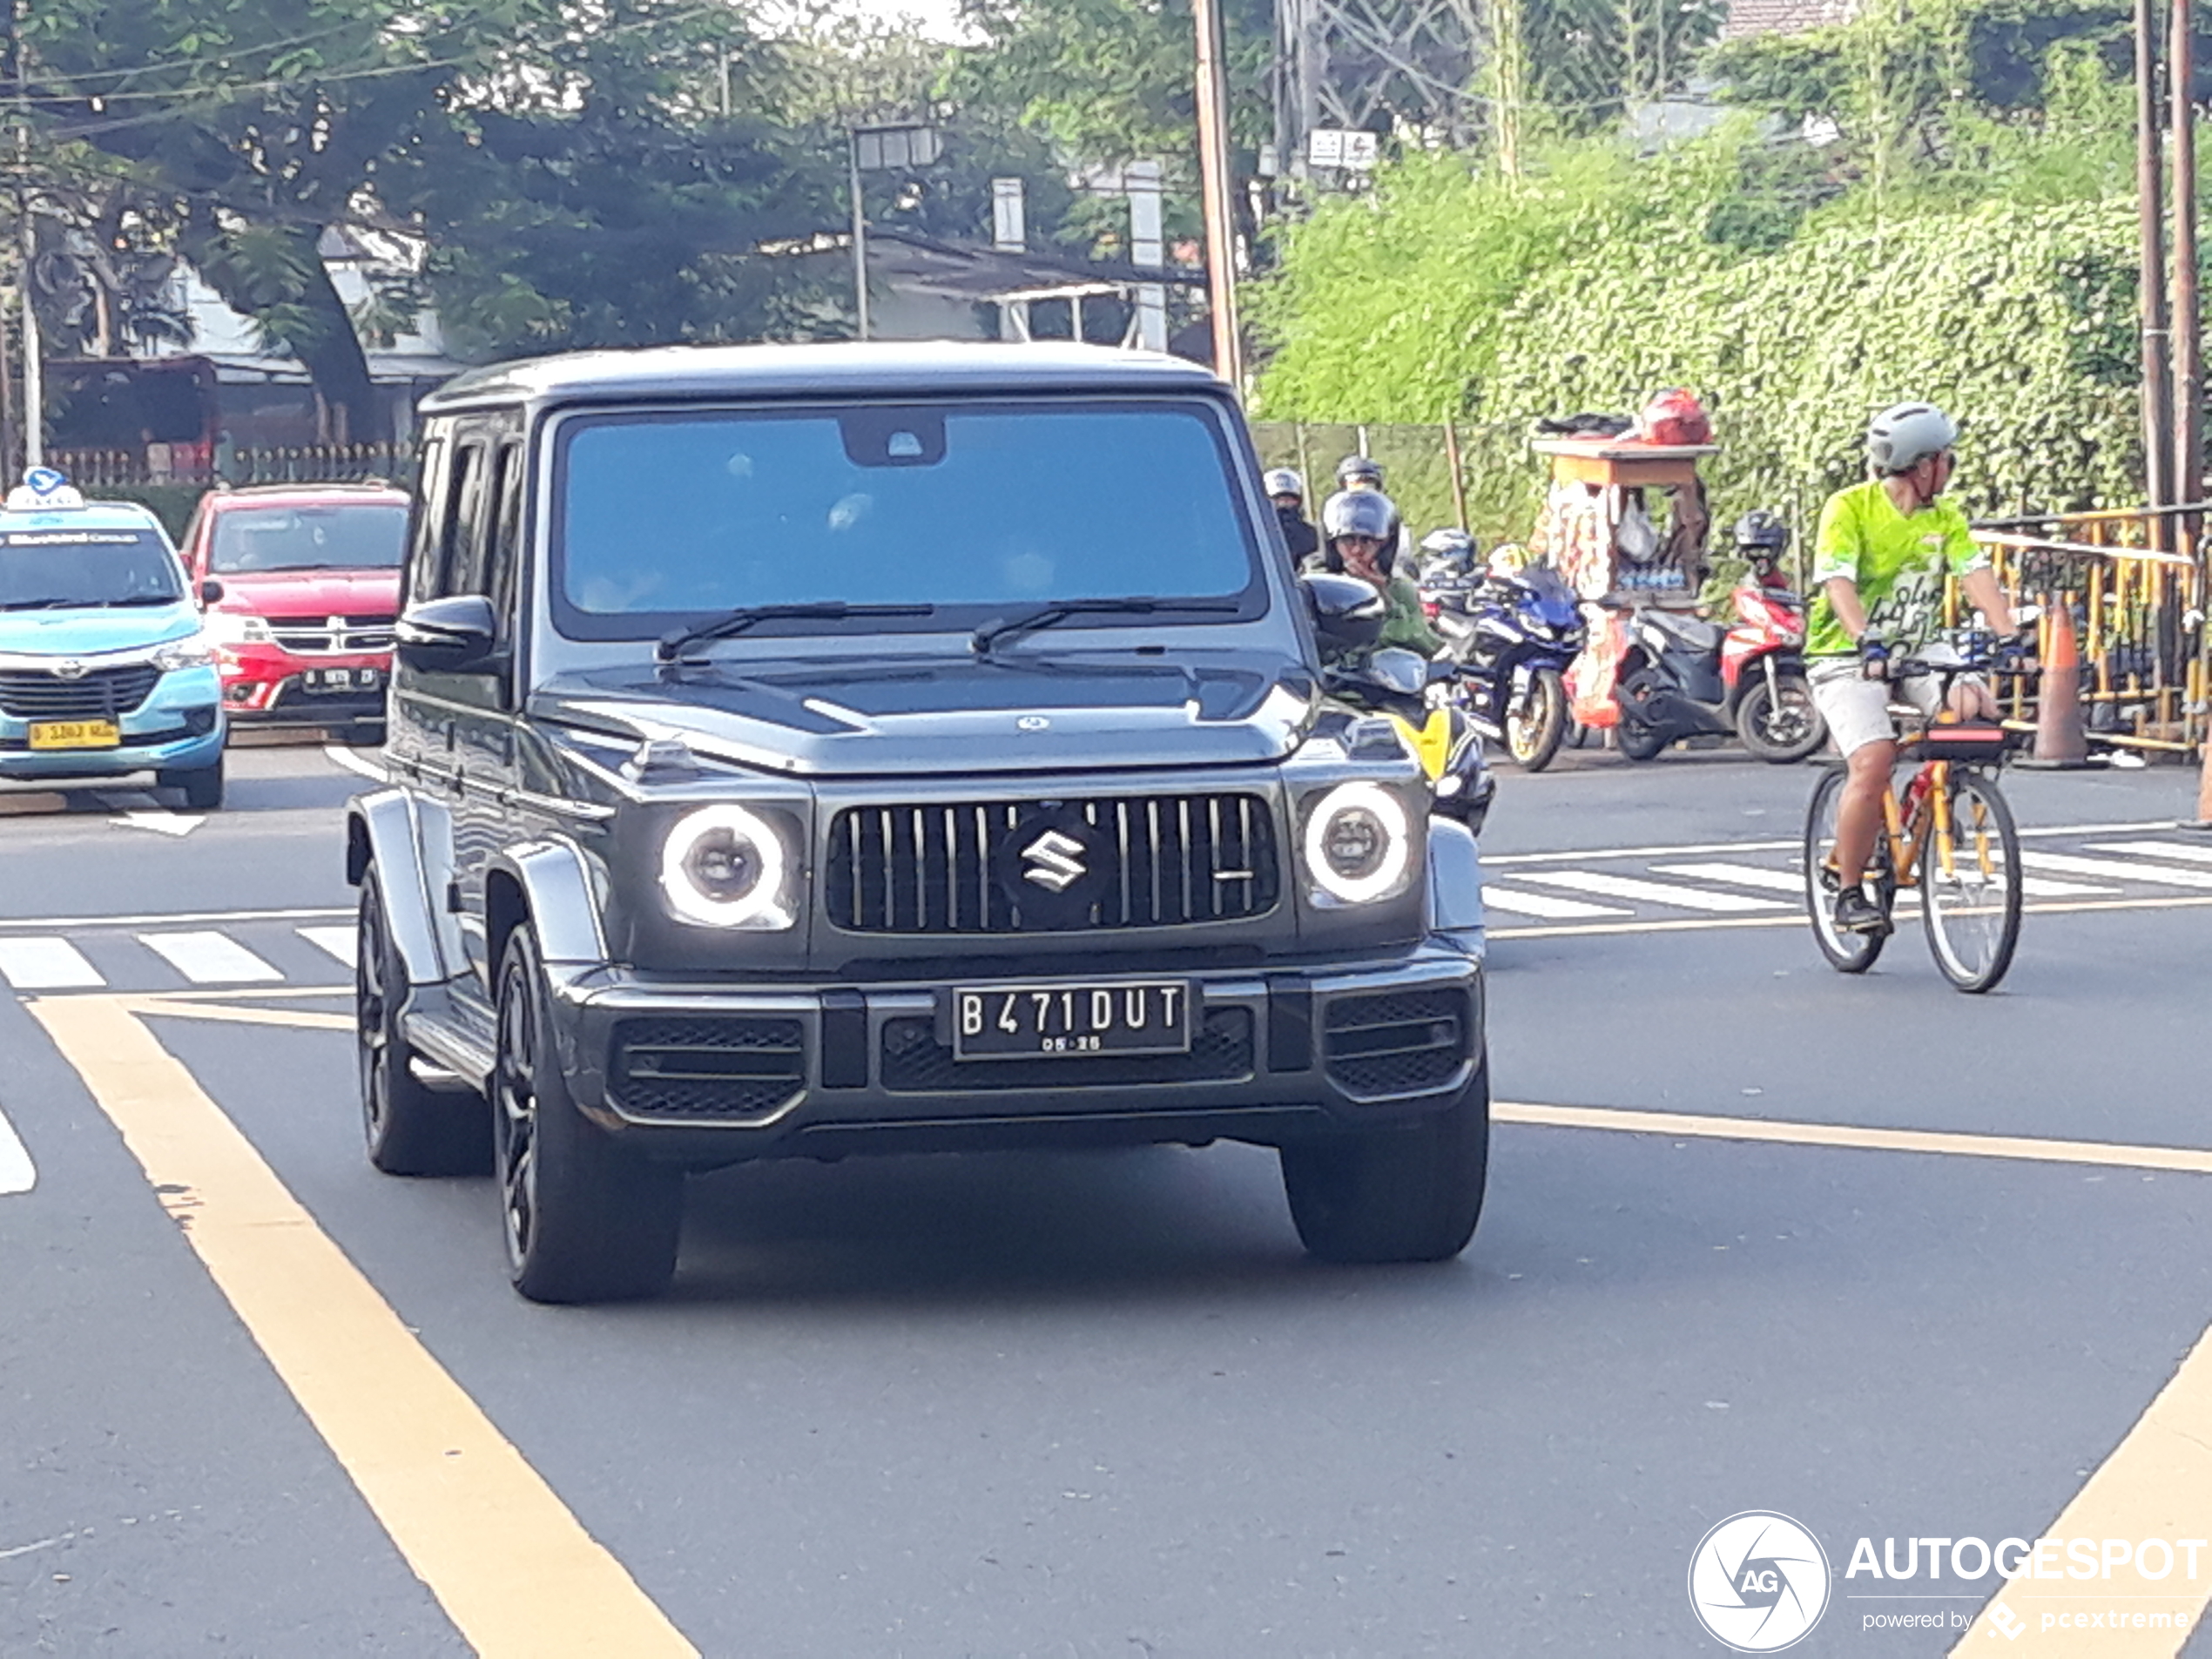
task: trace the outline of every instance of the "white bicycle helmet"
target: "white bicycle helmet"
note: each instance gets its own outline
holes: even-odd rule
[[[1876,473],[1885,475],[1908,471],[1919,462],[1950,448],[1958,442],[1959,428],[1946,415],[1931,404],[1918,402],[1896,405],[1877,415],[1868,428],[1866,443],[1870,461]]]

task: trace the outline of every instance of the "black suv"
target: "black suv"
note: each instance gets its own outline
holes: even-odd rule
[[[1340,1261],[1440,1259],[1469,1240],[1483,1197],[1488,1124],[1477,846],[1464,825],[1430,816],[1426,779],[1396,725],[1324,696],[1321,651],[1373,639],[1382,607],[1362,583],[1294,577],[1237,405],[1212,375],[1166,358],[1038,345],[669,348],[545,359],[469,373],[428,398],[389,713],[389,786],[353,804],[347,870],[360,891],[358,1037],[370,1158],[399,1175],[496,1169],[514,1284],[529,1298],[570,1302],[656,1293],[674,1270],[685,1173],[765,1157],[1237,1139],[1278,1146],[1293,1217],[1309,1251]]]

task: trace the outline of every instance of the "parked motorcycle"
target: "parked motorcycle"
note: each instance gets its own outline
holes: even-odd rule
[[[1827,738],[1826,726],[1811,696],[1802,656],[1805,628],[1804,601],[1788,588],[1779,569],[1789,531],[1768,514],[1754,513],[1738,523],[1736,540],[1750,571],[1730,595],[1736,622],[1728,627],[1651,607],[1615,613],[1612,701],[1617,711],[1615,745],[1629,759],[1648,759],[1686,736],[1735,734],[1753,756],[1777,765],[1795,762],[1814,752]]]
[[[1440,592],[1436,624],[1461,662],[1461,685],[1469,716],[1477,731],[1501,746],[1526,772],[1541,772],[1554,759],[1570,722],[1563,673],[1583,647],[1587,631],[1574,595],[1554,571],[1541,567],[1507,575],[1489,575],[1466,590]]]

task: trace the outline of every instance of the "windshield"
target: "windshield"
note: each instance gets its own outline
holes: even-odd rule
[[[210,547],[209,569],[212,574],[242,574],[287,570],[397,569],[402,561],[407,533],[408,509],[397,503],[362,502],[301,507],[233,509],[216,515]]]
[[[56,529],[0,530],[0,610],[174,604],[183,597],[180,569],[167,543],[153,529]]]
[[[1244,516],[1222,428],[1204,405],[1062,403],[680,413],[587,417],[565,426],[558,458],[555,597],[556,622],[573,638],[643,638],[739,608],[832,602],[934,606],[936,615],[903,627],[961,626],[1052,601],[1135,597],[1261,600],[1258,542]]]

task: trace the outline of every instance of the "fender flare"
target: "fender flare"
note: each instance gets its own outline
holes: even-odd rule
[[[354,799],[347,806],[346,874],[348,885],[359,888],[371,864],[378,867],[389,932],[411,985],[441,984],[451,977],[439,939],[436,915],[420,853],[421,842],[413,800],[403,790],[384,789]]]
[[[570,843],[554,839],[518,844],[496,853],[487,863],[485,876],[485,914],[489,960],[496,965],[503,953],[509,933],[526,919],[536,928],[541,955],[549,967],[588,968],[602,966],[609,960],[598,897],[582,853]]]
[[[1480,961],[1487,952],[1479,845],[1475,836],[1462,824],[1440,815],[1432,815],[1428,821],[1428,873],[1426,919],[1430,936]]]

